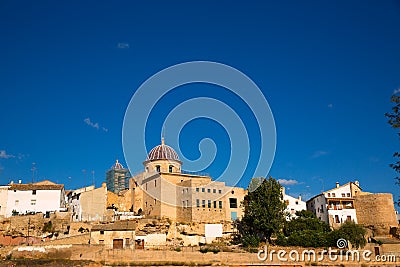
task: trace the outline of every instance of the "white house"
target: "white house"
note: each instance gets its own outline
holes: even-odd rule
[[[356,195],[360,194],[361,190],[358,181],[347,183],[341,186],[337,182],[335,188],[324,192],[314,197],[307,201],[307,210],[312,212],[321,220],[327,222],[331,226],[335,228],[347,220],[353,221],[357,223],[356,210],[354,206],[354,199]]]
[[[26,184],[19,183],[17,184],[11,183],[8,185],[5,217],[9,217],[16,213],[20,214],[35,213],[41,212],[45,214],[49,212],[61,211],[65,210],[65,194],[64,185],[60,184],[56,184],[50,181],[46,180],[41,182]]]
[[[306,205],[306,201],[302,201],[301,195],[297,198],[291,196],[286,194],[285,192],[285,188],[282,188],[282,192],[283,198],[284,201],[287,206],[285,210],[285,211],[289,214],[286,219],[289,220],[296,217],[295,213],[298,211],[305,210],[307,209]]]
[[[81,221],[82,217],[82,212],[80,200],[81,196],[82,193],[94,190],[95,189],[94,185],[93,185],[77,189],[73,191],[70,191],[67,196],[68,202],[69,210],[71,213],[71,220],[76,222],[77,221]]]

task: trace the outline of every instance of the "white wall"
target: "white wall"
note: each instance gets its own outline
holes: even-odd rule
[[[36,195],[34,195],[32,190],[23,191],[15,190],[8,190],[8,197],[6,215],[8,217],[12,215],[12,211],[15,210],[21,214],[28,212],[41,212],[45,213],[48,211],[59,211],[61,207],[61,201],[62,197],[61,194],[62,190],[36,190]]]
[[[8,195],[8,190],[9,186],[0,186],[0,216],[6,216],[7,207]]]
[[[306,203],[306,202],[298,198],[295,198],[291,196],[284,194],[283,196],[283,200],[287,203],[287,207],[285,211],[289,212],[290,214],[290,218],[286,218],[289,219],[295,217],[296,217],[295,214],[296,211],[307,210]]]

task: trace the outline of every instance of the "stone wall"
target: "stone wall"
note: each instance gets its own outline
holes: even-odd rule
[[[355,197],[355,204],[357,219],[358,223],[373,229],[377,235],[384,235],[389,234],[390,227],[397,226],[398,224],[396,219],[393,199],[392,194],[386,193],[381,193],[377,194],[371,194],[359,195]]]

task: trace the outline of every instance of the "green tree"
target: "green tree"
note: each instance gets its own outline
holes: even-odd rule
[[[365,237],[366,231],[361,225],[359,225],[352,221],[345,221],[347,222],[343,223],[337,231],[339,236],[349,241],[352,245],[358,249],[358,248],[363,247],[366,245],[366,241]]]
[[[330,244],[328,236],[330,235],[331,230],[328,224],[318,219],[313,212],[302,210],[304,211],[297,211],[296,213],[297,217],[286,223],[283,229],[283,235],[280,235],[277,241],[278,245],[289,246],[316,247],[320,247],[329,246]]]
[[[252,246],[258,245],[259,241],[267,241],[272,244],[271,239],[272,235],[277,235],[281,230],[285,221],[285,215],[284,211],[287,205],[283,202],[282,188],[278,181],[270,176],[268,179],[262,178],[256,178],[258,188],[250,190],[243,203],[244,209],[244,216],[238,225],[239,235],[244,245],[247,243]]]
[[[391,100],[394,106],[392,108],[392,113],[387,113],[384,115],[388,118],[388,122],[391,126],[391,127],[397,130],[400,129],[400,96],[394,95],[392,95]],[[395,172],[400,173],[400,153],[398,152],[394,152],[393,157],[395,158],[395,162],[391,164],[390,165],[390,166]],[[398,176],[396,177],[395,177],[397,186],[398,185],[400,185],[400,177]],[[397,204],[400,205],[400,199],[399,197]],[[400,136],[400,132],[398,130],[397,135]]]

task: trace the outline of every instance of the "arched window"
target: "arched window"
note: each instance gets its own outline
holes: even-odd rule
[[[171,165],[169,165],[169,172],[172,173],[173,171],[173,166]]]
[[[156,172],[160,172],[160,165],[156,165]]]

